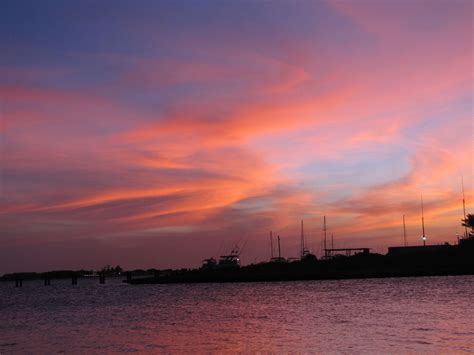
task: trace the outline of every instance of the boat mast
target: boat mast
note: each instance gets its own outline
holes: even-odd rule
[[[462,186],[463,202],[463,211],[464,219],[466,219],[466,215],[465,202],[464,185],[463,180],[463,175],[462,178]],[[465,238],[468,238],[468,235],[467,226],[465,226]]]
[[[326,216],[325,215],[323,221],[324,221],[323,225],[324,239],[324,248],[325,256],[327,259],[327,235],[326,220]]]
[[[274,256],[273,255],[273,240],[272,231],[270,231],[270,238],[271,254],[271,258],[272,260]]]
[[[405,219],[405,215],[403,215],[403,222],[404,238],[404,245],[406,248],[407,244],[407,239],[406,228]]]
[[[280,242],[280,236],[278,236],[278,254],[279,260],[281,259],[281,255]]]
[[[421,194],[421,200],[422,218],[422,235],[423,245],[426,246],[426,238],[425,234],[424,219],[424,212],[423,201],[423,197]]]
[[[303,220],[301,220],[301,259],[303,259],[304,255],[305,248],[304,241],[304,231]]]
[[[332,232],[331,237],[331,248],[334,249],[334,235]]]

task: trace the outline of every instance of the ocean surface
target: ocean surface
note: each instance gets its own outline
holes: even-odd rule
[[[72,286],[70,280],[51,280],[51,286],[43,286],[42,281],[26,281],[22,288],[15,288],[14,283],[0,283],[0,354],[17,353],[88,353],[141,352],[148,353],[245,352],[386,353],[474,353],[474,276],[439,277],[262,283],[155,285],[133,286],[121,283],[121,279],[108,279],[102,286],[97,279],[78,279],[78,285]]]

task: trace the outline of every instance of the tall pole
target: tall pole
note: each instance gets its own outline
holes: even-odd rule
[[[422,235],[423,245],[426,246],[426,240],[424,224],[424,212],[423,201],[423,197],[421,194],[421,201],[422,217]]]
[[[280,242],[280,236],[278,236],[278,254],[279,260],[281,259],[281,255]]]
[[[273,240],[272,231],[270,231],[270,238],[271,254],[271,258],[272,260],[274,256],[273,255]]]
[[[324,222],[323,226],[324,236],[324,245],[325,253],[325,257],[327,257],[327,234],[326,221],[326,217],[325,215],[323,220]]]
[[[406,228],[405,219],[405,215],[403,215],[403,221],[404,237],[404,245],[406,248],[407,244],[407,239]]]
[[[334,235],[332,232],[331,237],[331,248],[334,249]]]
[[[464,219],[466,219],[466,215],[465,202],[464,185],[463,180],[463,175],[462,178],[462,186],[463,202],[463,213]],[[465,226],[465,238],[469,237],[468,236],[467,226]]]
[[[303,259],[304,255],[304,231],[303,220],[301,220],[301,254],[300,252],[301,256],[301,259]]]

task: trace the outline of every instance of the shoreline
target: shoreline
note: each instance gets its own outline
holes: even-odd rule
[[[359,272],[351,272],[309,273],[297,275],[293,274],[255,275],[250,276],[244,274],[216,275],[209,274],[207,275],[195,275],[191,276],[187,275],[170,277],[145,277],[128,280],[123,280],[123,282],[132,285],[157,284],[184,284],[207,283],[242,283],[265,282],[280,282],[303,281],[349,280],[354,280],[396,278],[407,278],[449,276],[474,276],[474,267],[460,269],[440,270],[396,271],[391,271],[387,270],[376,272],[363,271]]]

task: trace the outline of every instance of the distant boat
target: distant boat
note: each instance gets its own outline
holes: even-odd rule
[[[229,268],[240,267],[240,252],[238,246],[235,246],[232,250],[230,254],[226,255],[220,256],[219,262],[217,265],[218,268]]]
[[[240,267],[240,251],[238,247],[239,246],[235,246],[228,255],[224,255],[220,256],[218,263],[215,258],[211,257],[203,260],[202,269],[207,270],[211,270],[219,268],[219,269],[236,268]]]

